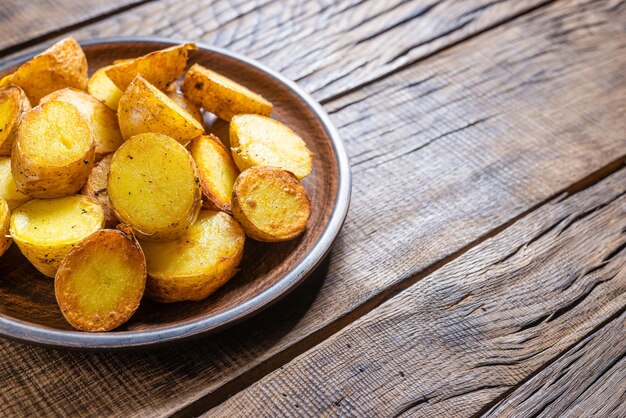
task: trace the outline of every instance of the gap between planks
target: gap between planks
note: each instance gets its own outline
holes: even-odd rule
[[[513,218],[476,239],[464,247],[432,264],[419,272],[405,278],[369,300],[346,315],[311,334],[244,373],[236,377],[209,394],[190,403],[170,416],[178,418],[196,416],[203,413],[220,404],[236,393],[244,390],[253,384],[348,326],[355,321],[410,287],[425,277],[433,273],[485,241],[499,234],[517,222],[551,201],[559,201],[588,189],[611,175],[626,167],[626,153],[580,180],[557,192]],[[553,363],[572,347],[568,347],[524,380],[513,386],[480,412],[484,413],[537,374]],[[603,322],[590,333],[595,332],[614,319],[615,315]],[[622,309],[617,315],[622,314]]]

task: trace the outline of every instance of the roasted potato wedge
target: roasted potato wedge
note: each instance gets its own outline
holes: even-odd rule
[[[197,166],[200,178],[203,194],[206,199],[203,206],[209,209],[213,209],[225,211],[230,213],[232,209],[231,203],[233,186],[238,175],[239,171],[232,159],[230,154],[217,137],[211,135],[197,137],[191,142],[188,147]]]
[[[106,155],[112,153],[124,142],[118,124],[117,118],[114,112],[108,107],[95,98],[82,91],[70,88],[66,88],[54,92],[42,98],[40,104],[52,101],[62,101],[74,105],[89,122],[92,132],[95,145],[95,154],[96,162],[100,160]]]
[[[146,297],[162,303],[204,299],[235,275],[243,254],[245,235],[239,224],[229,215],[223,212],[202,210],[196,222],[176,240],[165,242],[141,242],[142,247],[145,253],[148,267],[148,279],[146,287]]]
[[[52,101],[38,106],[26,114],[19,128],[12,155],[12,175],[19,191],[32,197],[43,198],[53,198],[72,195],[78,192],[86,180],[95,160],[95,147],[90,126],[88,122],[75,106],[64,102]]]
[[[259,241],[272,242],[291,240],[301,234],[305,229],[311,213],[311,205],[307,192],[295,175],[291,172],[271,167],[252,167],[242,172],[235,183],[233,194],[233,216],[242,226],[247,236]]]
[[[10,234],[24,255],[40,272],[49,277],[54,277],[58,268],[68,251],[79,242],[104,226],[104,214],[102,208],[96,202],[85,196],[77,195],[54,199],[34,199],[19,206],[12,214],[10,225]]]
[[[11,171],[11,158],[7,157],[0,157],[0,195],[7,203],[11,212],[20,205],[33,198],[22,193],[18,190],[13,178]]]
[[[230,124],[222,119],[216,118],[207,128],[207,132],[213,135],[218,138],[223,145],[230,151],[230,143],[229,132]]]
[[[68,87],[85,90],[88,82],[88,66],[86,57],[82,49],[73,37],[69,37],[58,42],[43,52],[21,66],[4,81],[22,87],[32,105],[37,105],[40,99],[54,91]]]
[[[119,230],[105,229],[96,232],[74,246],[67,254],[56,273],[54,285],[56,299],[63,315],[72,326],[79,330],[94,332],[111,330],[127,322],[138,308],[145,289],[146,279],[146,264],[143,252],[134,238]]]
[[[116,86],[124,91],[135,78],[139,74],[150,83],[159,89],[163,89],[169,84],[178,78],[186,66],[189,52],[197,49],[196,45],[192,43],[187,43],[152,52],[144,56],[129,60],[124,60],[113,65],[105,71],[107,75]]]
[[[107,227],[115,227],[119,222],[115,214],[107,191],[108,183],[108,176],[113,155],[111,154],[102,159],[91,171],[85,184],[81,190],[81,194],[91,198],[100,204],[104,210],[105,223]]]
[[[12,241],[10,235],[10,226],[11,214],[8,203],[4,199],[0,198],[0,256],[4,254],[11,245]]]
[[[148,133],[132,137],[117,150],[112,158],[108,181],[107,191],[116,215],[121,222],[128,224],[133,228],[138,238],[146,240],[171,240],[181,235],[196,220],[201,204],[201,190],[196,166],[191,156],[183,146],[173,139],[162,134]]]
[[[269,116],[272,111],[272,103],[238,83],[220,74],[206,68],[198,64],[194,64],[186,73],[182,86],[182,90],[185,96],[209,112],[214,114],[223,120],[230,121],[234,115],[251,113]]]
[[[123,93],[110,79],[106,74],[106,71],[112,66],[106,66],[97,70],[90,78],[87,86],[87,90],[89,94],[107,106],[114,111],[117,111],[119,99],[120,99]]]
[[[166,91],[165,94],[183,109],[189,113],[193,118],[199,122],[202,127],[204,123],[203,118],[200,108],[194,103],[188,99],[181,93],[177,91]]]
[[[204,132],[203,126],[187,112],[162,92],[138,75],[129,86],[119,101],[118,112],[119,125],[124,139],[143,133],[151,132],[163,134],[175,139],[184,145]]]
[[[277,121],[260,115],[247,114],[234,116],[230,124],[230,142],[233,159],[241,171],[253,166],[268,166],[275,167],[290,171],[300,179],[304,178],[310,173],[312,166],[312,154],[302,139],[288,127]]]
[[[18,128],[25,113],[31,109],[30,102],[21,88],[10,84],[0,89],[0,155],[10,156]]]

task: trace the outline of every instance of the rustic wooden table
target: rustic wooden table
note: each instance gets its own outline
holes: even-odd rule
[[[4,58],[42,46],[70,33],[80,39],[111,36],[154,35],[218,45],[257,59],[298,82],[325,106],[348,148],[354,177],[352,204],[346,223],[327,260],[300,288],[270,310],[226,332],[186,344],[148,352],[106,353],[61,352],[0,340],[0,416],[122,416],[329,416],[626,416],[626,167],[626,2],[609,0],[443,0],[250,1],[200,0],[5,0],[0,8],[0,55]]]

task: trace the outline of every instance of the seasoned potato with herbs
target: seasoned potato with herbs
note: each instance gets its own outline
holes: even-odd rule
[[[106,66],[97,70],[90,78],[87,86],[87,90],[89,94],[107,106],[114,111],[117,111],[119,99],[120,99],[123,93],[110,79],[106,74],[106,71],[112,66]]]
[[[234,116],[230,124],[230,142],[233,159],[241,171],[253,166],[268,166],[280,168],[292,172],[300,179],[304,178],[310,173],[312,166],[312,154],[302,139],[288,127],[277,121],[260,115],[247,114]]]
[[[100,160],[106,155],[115,151],[123,142],[115,113],[105,105],[85,92],[70,88],[66,88],[52,93],[41,99],[40,104],[52,101],[62,101],[74,105],[89,122],[92,132],[95,145],[96,161]]]
[[[235,275],[243,254],[245,235],[238,223],[229,215],[223,212],[202,210],[196,222],[181,236],[174,241],[162,242],[141,242],[148,264],[148,279],[146,289],[146,297],[162,303],[204,299]]]
[[[11,214],[8,203],[4,199],[0,198],[0,256],[4,254],[11,245],[12,241],[10,235],[10,226]]]
[[[186,73],[182,87],[184,95],[207,111],[212,113],[224,120],[230,121],[234,115],[251,113],[269,116],[272,111],[272,103],[238,83],[220,74],[206,68],[198,64],[194,64]]]
[[[130,60],[121,60],[106,70],[106,74],[117,87],[124,91],[135,78],[139,74],[150,83],[159,89],[163,89],[169,84],[177,79],[183,71],[187,63],[189,51],[196,50],[196,45],[192,43],[187,43],[152,52],[146,55]]]
[[[25,113],[31,109],[30,103],[22,89],[14,85],[8,85],[0,89],[0,155],[10,155],[12,150],[18,128]]]
[[[242,172],[234,185],[233,198],[233,215],[242,226],[248,236],[259,241],[273,242],[290,240],[301,234],[305,229],[311,213],[311,205],[307,192],[295,175],[287,171],[271,167],[253,167]]]
[[[116,226],[119,222],[115,215],[107,190],[108,184],[108,176],[113,155],[111,154],[102,159],[91,171],[85,184],[81,190],[81,194],[91,198],[97,202],[102,206],[104,213],[106,226],[111,227]]]
[[[0,195],[7,203],[11,211],[20,205],[32,199],[31,197],[24,194],[19,191],[13,179],[11,171],[11,158],[7,157],[0,157]]]
[[[145,289],[146,279],[146,264],[143,252],[134,238],[119,230],[105,229],[96,232],[74,246],[67,254],[56,273],[54,286],[56,299],[64,317],[76,329],[93,332],[112,330],[127,322],[138,308]]]
[[[232,209],[231,205],[233,185],[240,172],[234,163],[229,152],[215,136],[211,135],[207,136],[201,136],[193,140],[189,145],[189,149],[194,160],[198,168],[203,194],[206,199],[204,206],[209,209],[213,209],[222,210],[230,213]]]
[[[75,106],[64,102],[50,101],[35,108],[26,114],[20,125],[12,156],[12,175],[19,191],[32,197],[43,198],[53,198],[72,195],[78,192],[86,180],[95,160],[95,147],[90,126],[88,122]]]
[[[203,118],[200,108],[194,103],[188,99],[181,93],[177,91],[167,91],[166,94],[173,101],[190,114],[193,118],[199,122],[202,127],[204,123]]]
[[[19,206],[12,214],[10,225],[10,234],[24,255],[40,272],[49,277],[54,277],[58,268],[68,251],[83,239],[100,229],[104,226],[104,214],[102,208],[96,202],[85,196],[76,195],[54,199],[34,199]]]
[[[68,37],[60,41],[22,65],[15,72],[3,79],[3,83],[12,83],[22,88],[26,94],[32,105],[37,105],[40,99],[54,91],[69,87],[85,90],[88,82],[88,66],[86,57],[82,49],[73,37]]]
[[[111,162],[107,191],[117,218],[122,222],[130,225],[139,239],[147,240],[170,240],[179,237],[196,220],[201,204],[201,190],[196,166],[189,152],[180,144],[172,138],[159,134],[149,133],[135,136],[126,141],[115,153]]]
[[[163,93],[140,76],[137,76],[129,86],[119,101],[118,110],[119,125],[123,136],[126,139],[138,134],[150,132],[163,134],[175,139],[182,144],[186,144],[192,139],[204,133],[204,127],[186,111]]]

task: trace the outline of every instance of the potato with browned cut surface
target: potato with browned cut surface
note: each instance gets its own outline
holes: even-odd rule
[[[11,157],[0,157],[0,195],[7,203],[11,211],[13,210],[22,204],[32,199],[33,198],[20,192],[17,188],[11,172]]]
[[[259,241],[273,242],[293,239],[304,231],[311,213],[311,204],[307,192],[300,182],[293,173],[272,167],[252,167],[242,172],[235,183],[233,194],[233,215],[240,223],[249,237]]]
[[[96,202],[85,196],[77,195],[55,199],[34,199],[19,206],[11,215],[10,234],[24,255],[40,272],[49,277],[54,277],[58,268],[68,251],[79,242],[104,226],[104,214],[102,208]]]
[[[139,306],[146,285],[146,264],[144,254],[137,242],[129,231],[107,229],[96,232],[74,246],[68,253],[61,264],[55,276],[55,295],[63,316],[76,329],[93,332],[108,331],[118,327],[128,321]]]
[[[30,103],[22,89],[17,86],[9,84],[0,89],[0,155],[10,156],[13,144],[20,124],[25,113],[31,109]]]
[[[303,139],[285,125],[275,120],[259,115],[247,114],[234,116],[230,124],[230,144],[233,158],[240,170],[256,166],[268,166],[281,168],[292,172],[300,179],[306,177],[312,169],[312,154]]]
[[[82,49],[73,37],[69,37],[60,41],[22,65],[13,73],[2,80],[2,84],[11,83],[22,88],[33,106],[38,104],[41,98],[54,91],[68,87],[85,90],[88,82],[88,66],[86,57]]]
[[[110,154],[97,163],[91,171],[85,184],[81,190],[81,194],[91,198],[100,204],[104,211],[105,221],[107,227],[115,227],[119,222],[115,214],[107,191],[108,183],[108,176],[113,155]]]
[[[167,95],[145,80],[142,76],[138,75],[129,86],[119,101],[118,110],[119,125],[123,136],[126,139],[138,134],[150,132],[163,134],[175,139],[183,145],[187,144],[190,140],[204,133],[204,127],[186,111],[171,99]]]
[[[201,206],[201,190],[196,166],[190,154],[183,146],[173,139],[161,134],[148,133],[135,136],[124,143],[115,153],[112,159],[109,174],[107,191],[117,218],[132,227],[138,238],[145,240],[170,240],[179,237],[195,221]]]
[[[12,175],[19,191],[32,197],[43,198],[52,198],[73,195],[83,186],[95,161],[95,146],[90,126],[88,122],[75,106],[64,102],[50,101],[34,108],[22,120],[13,149],[12,158]]]
[[[162,50],[155,51],[143,56],[128,60],[121,60],[106,70],[106,74],[117,87],[124,91],[135,78],[139,74],[150,83],[159,89],[163,89],[169,84],[178,78],[183,71],[187,63],[188,55],[190,51],[197,49],[196,45],[192,43],[188,43],[170,47]]]
[[[107,106],[114,111],[117,111],[119,100],[124,92],[114,84],[106,74],[106,71],[112,66],[106,66],[97,70],[90,78],[87,86],[87,90],[89,94]]]
[[[52,101],[62,101],[74,105],[89,122],[92,132],[95,145],[96,161],[100,160],[106,155],[114,152],[123,142],[115,113],[105,105],[85,92],[71,88],[66,88],[54,92],[42,98],[40,104]]]
[[[186,73],[182,87],[183,92],[185,96],[199,105],[206,110],[227,121],[231,120],[234,115],[251,113],[269,116],[272,111],[272,104],[260,95],[253,92],[244,86],[218,73],[208,69],[198,64],[194,64]]]
[[[223,210],[230,213],[232,209],[231,203],[233,186],[238,175],[239,171],[232,159],[230,153],[216,137],[212,135],[198,137],[191,142],[188,147],[193,158],[198,168],[203,194],[206,199],[204,207],[211,209]]]
[[[202,210],[196,222],[176,240],[164,242],[141,242],[146,257],[148,268],[148,280],[146,288],[146,296],[158,302],[174,302],[204,299],[235,275],[243,254],[245,235],[239,224],[227,213],[208,210]]]

